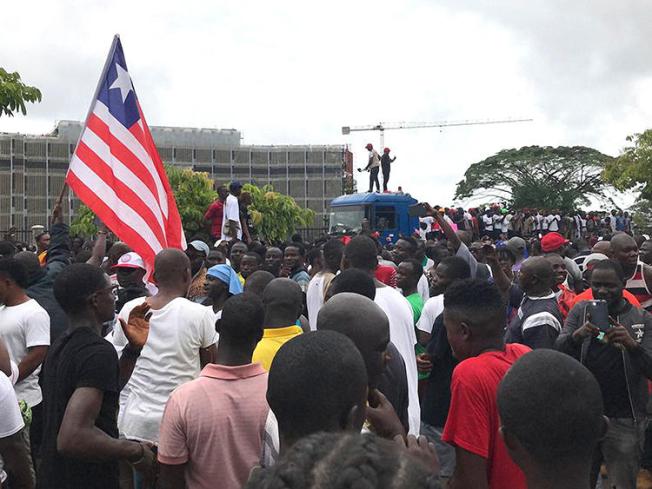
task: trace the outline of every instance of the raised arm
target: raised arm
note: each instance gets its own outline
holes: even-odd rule
[[[501,267],[494,247],[490,245],[483,246],[483,249],[487,263],[491,269],[493,278],[495,283],[503,295],[507,295],[511,287],[512,283]]]
[[[106,244],[108,232],[106,226],[102,223],[97,231],[95,243],[93,247],[91,256],[86,263],[95,266],[99,267],[101,266],[106,253]]]
[[[69,229],[67,225],[63,223],[63,213],[61,203],[57,202],[53,208],[52,217],[51,238],[51,242],[47,253],[46,264],[49,264],[55,261],[62,261],[66,263],[70,261],[71,255]]]

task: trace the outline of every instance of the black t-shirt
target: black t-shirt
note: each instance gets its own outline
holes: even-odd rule
[[[612,418],[629,418],[633,416],[627,388],[622,351],[609,344],[605,344],[596,340],[592,340],[586,355],[585,365],[593,374],[601,388],[606,416]]]
[[[66,457],[57,453],[57,437],[67,405],[76,388],[91,387],[103,391],[103,401],[94,426],[114,438],[118,438],[117,419],[119,400],[119,367],[117,355],[112,345],[89,328],[77,328],[61,336],[50,349],[44,366],[42,382],[44,413],[44,430],[41,466],[38,475],[38,488],[43,489],[70,489],[84,488],[119,489],[118,461],[102,462]]]
[[[424,423],[440,428],[445,426],[451,402],[451,384],[452,374],[457,362],[453,356],[447,336],[443,320],[443,314],[440,314],[434,321],[431,340],[427,346],[427,352],[431,358],[432,368],[423,398],[421,408],[421,419]]]

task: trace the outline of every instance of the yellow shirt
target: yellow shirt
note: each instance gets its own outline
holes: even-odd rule
[[[263,337],[257,345],[253,353],[252,362],[261,364],[265,370],[269,371],[274,357],[283,344],[302,333],[302,328],[295,325],[281,328],[274,328],[264,329]]]

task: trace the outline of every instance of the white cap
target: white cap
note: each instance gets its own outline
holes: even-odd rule
[[[129,252],[124,254],[119,258],[117,263],[113,268],[140,268],[144,270],[146,269],[143,259],[137,253],[133,252]]]

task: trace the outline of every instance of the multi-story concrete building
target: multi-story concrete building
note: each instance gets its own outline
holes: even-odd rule
[[[235,179],[260,185],[271,184],[275,190],[293,197],[299,205],[313,209],[316,214],[314,227],[323,227],[330,200],[342,194],[352,180],[352,155],[344,145],[292,146],[252,146],[240,144],[241,133],[234,129],[203,129],[154,126],[150,128],[163,162],[208,173],[216,182],[225,183]],[[49,135],[26,135],[14,133],[0,133],[0,233],[12,227],[27,230],[33,225],[47,225],[52,206],[62,187],[69,161],[82,129],[82,123],[62,120]],[[73,218],[80,202],[69,194],[67,219]]]

